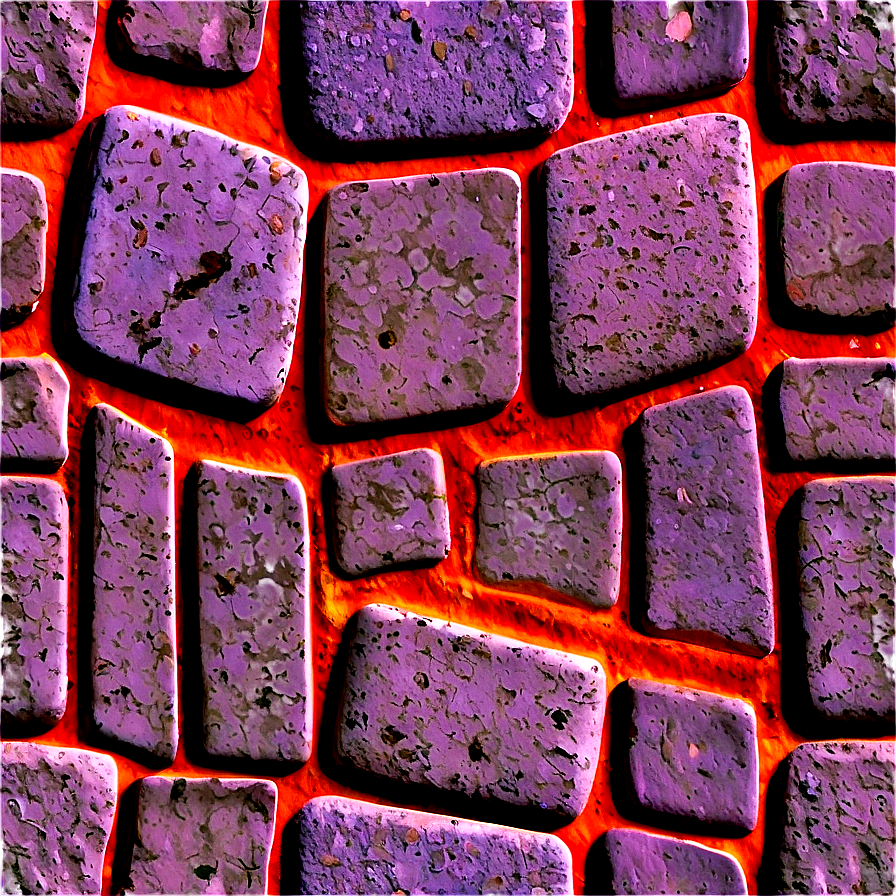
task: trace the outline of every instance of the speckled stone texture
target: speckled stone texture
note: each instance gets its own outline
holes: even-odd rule
[[[281,38],[282,47],[301,54],[303,79],[284,103],[299,103],[305,126],[317,140],[365,143],[501,138],[511,136],[544,136],[561,128],[571,107],[573,84],[572,16],[571,3],[469,2],[304,2],[298,8],[297,35],[284,29]]]
[[[565,894],[573,891],[570,849],[556,836],[379,805],[333,796],[323,796],[308,801],[298,815],[299,837],[299,892],[321,894],[379,894],[383,893],[450,894]]]
[[[88,894],[100,896],[104,855],[112,827],[118,786],[116,765],[109,756],[89,751],[47,746],[25,742],[7,742],[2,745],[2,832],[2,889],[4,893]]]
[[[749,36],[746,0],[730,2],[637,2],[622,0],[613,3],[611,15],[612,83],[615,103],[623,108],[654,107],[716,94],[732,87],[745,77],[749,58]]]
[[[855,893],[886,894],[894,890],[894,766],[894,744],[883,742],[847,742],[843,743],[803,743],[787,757],[787,777],[784,801],[784,831],[778,860],[779,886],[772,892],[815,894]],[[781,811],[776,805],[769,811]]]
[[[2,86],[0,90],[0,122],[6,140],[36,133],[44,135],[70,128],[82,117],[85,106],[88,69],[96,35],[97,3],[83,0],[76,2],[14,2],[6,0],[0,6],[4,36],[0,49],[0,66],[2,70]]]
[[[204,746],[212,756],[304,762],[310,757],[312,732],[308,530],[305,493],[297,478],[203,461],[197,467],[199,605],[199,632],[204,684]]]
[[[277,799],[276,785],[268,781],[254,779],[180,778],[149,776],[139,782],[136,835],[125,893],[154,894],[263,894],[267,892],[268,866],[273,838]]]
[[[33,311],[44,288],[48,215],[45,189],[41,179],[25,172],[9,169],[0,169],[0,230],[2,234],[2,248],[0,252],[0,290],[2,294],[2,309],[0,313],[0,328],[5,329],[21,324]]]
[[[96,154],[84,187],[90,199],[74,297],[74,325],[83,343],[113,361],[166,378],[169,382],[159,389],[165,399],[178,384],[192,386],[215,399],[215,407],[233,414],[259,413],[272,405],[281,394],[292,356],[300,295],[308,190],[303,171],[264,150],[183,121],[119,105],[97,120]]]
[[[481,464],[478,471],[479,503],[475,565],[480,576],[489,583],[526,589],[536,583],[599,608],[613,606],[619,593],[622,527],[621,464],[612,452],[592,451],[496,460]]]
[[[636,896],[643,894],[715,894],[719,896],[746,896],[748,890],[743,870],[735,858],[726,853],[704,847],[696,843],[658,836],[640,831],[623,829],[612,829],[606,833],[603,843],[609,868],[609,893]]]
[[[547,211],[550,344],[556,383],[562,392],[581,398],[632,388],[645,389],[653,380],[742,354],[750,345],[756,330],[758,299],[757,211],[747,123],[730,115],[712,114],[689,117],[625,132],[563,149],[548,158],[544,165]]]
[[[792,461],[810,464],[824,462],[894,461],[896,431],[896,410],[894,406],[894,388],[896,384],[896,366],[891,358],[866,359],[836,357],[807,359],[789,358],[783,362],[783,375],[780,391],[780,408],[783,422],[785,449]]]
[[[96,454],[94,488],[93,549],[93,607],[91,660],[92,678],[92,720],[98,731],[115,742],[136,747],[170,763],[174,759],[178,740],[176,674],[173,451],[169,442],[102,403],[91,412]]]
[[[763,657],[773,650],[775,638],[772,579],[755,418],[749,395],[740,386],[728,386],[647,408],[641,417],[642,461],[645,473],[645,624],[649,633]]]
[[[632,708],[626,763],[621,772],[626,775],[634,806],[672,826],[679,825],[685,820],[749,833],[756,826],[758,813],[758,749],[755,713],[747,702],[711,693],[644,680],[630,679],[626,685]]]
[[[0,465],[5,473],[11,470],[28,470],[51,472],[59,468],[68,457],[67,432],[70,388],[68,380],[60,365],[47,354],[25,358],[5,358],[0,365],[0,392],[2,396],[2,421],[0,425]]]
[[[520,183],[517,174],[500,168],[338,185],[328,193],[324,243],[324,390],[326,411],[337,425],[379,422],[449,411],[480,409],[507,404],[517,391],[521,370],[520,250]]]
[[[596,772],[606,694],[604,671],[594,660],[509,639],[445,621],[426,618],[391,607],[371,604],[357,613],[337,729],[336,757],[362,770],[396,780],[537,809],[571,819],[584,810]]]

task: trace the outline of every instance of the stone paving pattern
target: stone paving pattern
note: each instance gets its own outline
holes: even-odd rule
[[[48,212],[44,185],[40,179],[28,173],[5,168],[0,170],[0,229],[2,233],[2,247],[0,251],[0,290],[2,294],[2,308],[0,312],[0,328],[6,329],[21,323],[32,313],[44,288],[46,257],[46,237],[48,222]]]

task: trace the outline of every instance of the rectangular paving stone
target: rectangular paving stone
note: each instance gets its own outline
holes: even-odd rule
[[[894,461],[894,440],[896,436],[896,411],[894,407],[894,388],[896,384],[896,367],[892,359],[884,358],[787,358],[783,363],[783,375],[780,391],[780,408],[783,422],[785,450],[792,461],[800,463],[878,461]]]
[[[336,758],[363,771],[405,782],[536,809],[572,819],[584,810],[596,771],[606,696],[604,671],[595,660],[533,645],[386,606],[370,605],[358,612],[349,650],[348,666],[337,730]]]
[[[478,471],[479,503],[475,565],[480,576],[491,584],[529,589],[536,583],[599,608],[613,606],[619,594],[622,526],[621,464],[611,451],[590,451],[503,459],[480,464]]]
[[[444,174],[341,184],[328,193],[324,242],[324,390],[326,411],[334,423],[345,425],[386,421],[437,413],[506,406],[518,389],[521,370],[520,249],[520,183],[517,174],[504,169],[482,169]]]
[[[3,168],[0,172],[0,229],[2,233],[2,247],[0,251],[0,266],[2,301],[0,312],[0,328],[5,329],[18,325],[26,319],[36,307],[44,287],[46,259],[46,237],[48,221],[48,212],[44,185],[40,179],[26,172]]]
[[[0,486],[0,507],[2,511],[2,724],[5,731],[10,731],[18,724],[54,725],[64,715],[67,692],[67,622],[69,551],[69,512],[65,495],[60,485],[50,480],[3,476]]]
[[[135,842],[124,892],[144,894],[263,894],[267,892],[268,867],[273,839],[277,800],[277,787],[269,781],[255,779],[181,778],[150,776],[139,781]]]
[[[99,404],[91,412],[96,455],[93,522],[92,719],[96,729],[112,741],[134,747],[170,763],[174,759],[178,741],[176,670],[173,447],[164,439],[107,405]]]
[[[616,134],[563,149],[548,158],[544,166],[547,213],[550,345],[556,386],[573,397],[584,398],[636,387],[642,389],[661,376],[680,375],[698,365],[716,364],[746,351],[756,331],[758,300],[758,224],[748,128],[744,121],[731,115],[709,114],[689,117]]]
[[[203,715],[204,746],[210,754],[223,757],[306,762],[311,753],[312,692],[307,505],[304,491],[297,478],[202,461],[197,466],[197,545],[199,584],[199,632],[204,692]]]
[[[74,296],[74,326],[86,345],[126,368],[126,375],[137,369],[168,379],[167,387],[156,390],[163,401],[181,385],[192,386],[214,399],[212,407],[234,415],[258,413],[270,407],[281,394],[292,356],[300,295],[308,193],[305,174],[293,164],[268,152],[190,123],[127,106],[115,106],[97,120],[92,167],[83,187],[88,208]]]
[[[7,742],[2,745],[2,878],[0,884],[4,893],[55,893],[100,895],[104,856],[112,828],[118,787],[117,767],[111,757],[96,752],[23,742]]]
[[[439,562],[448,555],[451,543],[444,468],[441,455],[429,449],[415,449],[394,454],[333,466],[335,553],[340,567],[349,574],[362,575],[403,563]]]
[[[775,642],[772,578],[755,419],[750,396],[740,386],[728,386],[647,408],[640,421],[643,440],[642,463],[645,475],[645,627],[652,634],[758,656],[770,654]]]
[[[565,894],[573,892],[571,853],[558,837],[416,811],[388,807],[335,796],[321,796],[308,801],[298,815],[299,840],[298,859],[300,892],[322,894],[440,893],[463,894],[501,893],[512,894]]]

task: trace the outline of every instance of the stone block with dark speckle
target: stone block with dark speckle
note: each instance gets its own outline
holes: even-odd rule
[[[0,328],[7,329],[23,322],[33,311],[44,288],[46,259],[46,239],[48,220],[47,202],[43,182],[38,178],[25,172],[0,168],[0,229],[2,233],[2,249],[0,253],[0,290],[2,294],[2,309],[0,313]]]

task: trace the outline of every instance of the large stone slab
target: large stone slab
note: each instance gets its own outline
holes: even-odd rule
[[[0,252],[0,267],[2,299],[0,314],[0,328],[7,329],[24,321],[36,307],[44,287],[46,259],[46,239],[48,220],[48,212],[44,185],[40,179],[26,172],[0,168],[0,228],[2,232],[2,248]]]

